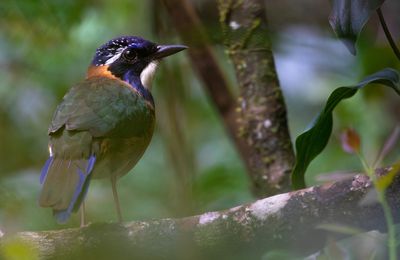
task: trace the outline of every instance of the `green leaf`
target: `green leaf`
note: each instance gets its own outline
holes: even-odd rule
[[[400,162],[398,162],[394,164],[387,174],[386,174],[382,176],[378,179],[377,180],[375,185],[378,190],[380,191],[384,191],[389,187],[400,170]]]
[[[355,43],[359,34],[370,17],[373,12],[382,5],[385,0],[333,0],[331,13],[329,17],[329,21],[331,26],[337,35],[342,41],[353,55],[356,55]]]
[[[400,79],[399,72],[389,67],[367,77],[356,85],[352,86],[340,87],[333,91],[329,97],[323,110],[318,117],[312,128],[300,135],[296,140],[296,163],[292,175],[292,185],[294,189],[300,189],[305,187],[304,176],[307,168],[313,159],[322,152],[327,144],[332,131],[333,120],[332,113],[335,107],[343,100],[351,97],[356,94],[358,90],[370,83],[379,83],[392,88],[400,96]]]

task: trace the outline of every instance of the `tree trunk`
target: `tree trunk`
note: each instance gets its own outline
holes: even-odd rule
[[[221,0],[220,5],[220,19],[222,24],[226,47],[235,69],[237,79],[240,89],[240,94],[238,107],[239,115],[239,134],[250,148],[249,164],[251,177],[255,194],[259,197],[270,195],[289,190],[290,184],[290,175],[294,161],[294,154],[288,128],[285,102],[279,84],[272,53],[267,34],[269,30],[266,15],[264,1],[254,0]]]

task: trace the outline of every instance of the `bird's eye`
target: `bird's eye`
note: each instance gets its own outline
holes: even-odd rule
[[[124,59],[128,61],[132,61],[137,57],[137,53],[134,50],[130,49],[126,49],[128,50],[124,51],[122,55]]]

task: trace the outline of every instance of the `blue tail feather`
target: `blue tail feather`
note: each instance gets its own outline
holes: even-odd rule
[[[58,223],[62,224],[66,223],[70,216],[72,212],[78,209],[82,200],[86,194],[87,193],[88,185],[89,178],[88,178],[93,169],[96,160],[96,156],[92,155],[88,160],[88,165],[87,163],[86,171],[84,172],[79,168],[77,168],[77,172],[76,172],[79,176],[79,180],[78,182],[71,201],[67,209],[63,210],[56,211],[54,212],[55,218],[56,218]]]
[[[88,187],[91,176],[89,174],[89,176],[85,181],[83,188],[82,187],[83,191],[80,194],[78,198],[78,203],[80,207],[81,202],[86,196],[88,189]],[[89,158],[88,165],[86,171],[87,173],[91,173],[93,169],[94,165],[96,161],[96,157],[97,156],[93,155]],[[77,206],[76,204],[73,210],[78,210]]]
[[[58,211],[55,212],[55,216],[58,222],[62,224],[66,223],[66,222],[70,216],[77,200],[77,199],[82,191],[82,188],[86,178],[89,173],[86,173],[86,176],[78,167],[77,173],[79,176],[79,181],[77,185],[71,201],[67,209],[66,210]]]
[[[79,175],[79,180],[78,182],[71,201],[67,209],[58,211],[55,211],[54,214],[58,222],[62,224],[67,222],[72,212],[73,211],[78,209],[80,205],[80,201],[83,199],[87,192],[88,185],[84,185],[89,183],[88,182],[88,177],[93,169],[96,159],[95,155],[93,155],[89,158],[85,173],[79,168],[78,168],[76,173]]]
[[[71,212],[67,211],[63,210],[65,211],[56,211],[55,210],[54,215],[57,221],[57,223],[61,224],[65,224],[68,220],[71,214]]]
[[[53,162],[53,158],[55,157],[51,156],[47,159],[47,160],[43,168],[42,169],[40,177],[40,184],[44,184],[43,183],[46,177],[49,170],[49,168],[52,162]]]
[[[96,160],[96,156],[94,155],[90,156],[90,157],[88,161],[88,165],[86,171],[87,175],[88,174],[93,170],[94,164]]]

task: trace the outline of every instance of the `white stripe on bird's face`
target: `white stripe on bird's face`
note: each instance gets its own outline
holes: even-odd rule
[[[105,65],[109,65],[113,63],[115,61],[120,58],[120,57],[123,52],[127,47],[123,48],[118,48],[113,56],[108,59],[105,63]]]
[[[150,90],[151,88],[152,82],[154,75],[159,63],[158,61],[152,61],[144,68],[140,75],[140,80],[144,87]]]

